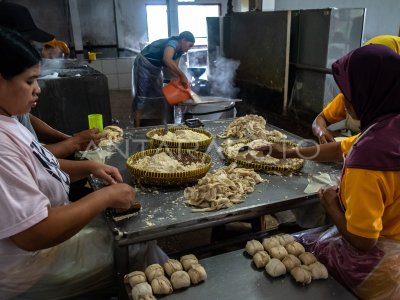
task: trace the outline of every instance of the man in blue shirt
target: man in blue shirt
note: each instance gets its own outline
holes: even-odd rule
[[[185,31],[176,36],[158,40],[145,47],[135,59],[133,77],[134,98],[133,105],[135,124],[137,128],[140,124],[142,119],[152,120],[159,123],[171,121],[171,109],[165,101],[162,91],[163,81],[163,77],[162,72],[163,68],[167,68],[169,73],[173,76],[179,79],[184,87],[188,87],[188,80],[185,74],[179,67],[179,63],[180,57],[190,49],[195,44],[195,38],[191,32]],[[157,125],[153,123],[148,125]]]

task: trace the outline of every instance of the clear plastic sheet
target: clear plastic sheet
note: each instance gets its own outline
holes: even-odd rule
[[[335,226],[311,229],[294,235],[297,241],[303,244],[307,251],[312,252],[321,262],[325,264],[329,272],[333,277],[351,290],[356,295],[362,299],[400,299],[400,241],[380,238],[377,244],[372,250],[365,252],[355,248],[342,237]]]
[[[157,241],[149,241],[148,242],[129,245],[129,256],[130,264],[129,269],[132,271],[145,271],[146,267],[152,264],[157,263],[163,265],[169,258],[157,244]]]
[[[85,227],[81,231],[71,238],[57,246],[57,252],[54,263],[50,267],[42,278],[31,288],[15,299],[24,300],[63,299],[92,291],[97,291],[110,286],[115,282],[115,277],[113,253],[113,236],[102,218],[98,217]],[[29,274],[24,274],[24,276],[29,276]]]
[[[330,222],[322,205],[318,201],[318,203],[313,204],[297,208],[292,210],[293,214],[295,215],[297,224],[301,227],[306,229],[318,227],[330,224]],[[339,184],[339,178],[332,174],[324,173],[320,172],[316,174],[310,174],[308,181],[309,182],[304,192],[306,194],[318,192],[321,188],[325,188]]]
[[[15,300],[39,300],[50,299],[54,300],[70,298],[82,294],[98,293],[106,290],[115,285],[116,273],[114,266],[114,254],[113,243],[114,237],[102,218],[99,216],[77,234],[68,240],[58,246],[56,258],[54,262],[44,275],[34,286],[24,293],[18,296]],[[135,268],[144,269],[148,264],[157,263],[163,264],[168,258],[164,252],[157,245],[156,241],[147,242],[129,246],[130,268]],[[24,274],[24,276],[29,276],[29,274]]]

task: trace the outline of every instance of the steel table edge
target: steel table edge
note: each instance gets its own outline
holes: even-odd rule
[[[140,242],[143,242],[166,237],[177,234],[216,226],[238,221],[259,217],[265,215],[313,204],[318,202],[318,198],[317,194],[309,194],[304,197],[300,198],[287,199],[286,201],[271,204],[267,204],[264,206],[250,209],[244,213],[233,214],[214,220],[205,219],[198,222],[190,223],[181,223],[179,227],[167,226],[160,228],[155,232],[143,232],[136,234],[129,234],[119,231],[118,227],[110,217],[106,217],[107,221],[115,236],[116,240],[118,246],[126,246]]]

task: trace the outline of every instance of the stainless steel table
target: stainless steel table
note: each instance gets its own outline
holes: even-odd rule
[[[108,214],[107,221],[116,238],[117,251],[116,255],[118,272],[121,277],[127,272],[128,261],[127,246],[135,243],[152,240],[198,229],[211,227],[235,221],[244,220],[268,214],[298,207],[318,202],[317,194],[307,194],[303,192],[308,183],[308,176],[320,172],[339,175],[339,164],[322,164],[306,161],[300,174],[289,176],[281,176],[262,174],[262,177],[268,180],[255,186],[255,192],[248,195],[244,202],[227,209],[211,212],[194,213],[184,204],[183,193],[183,188],[163,188],[141,189],[137,194],[137,198],[142,206],[141,210],[130,218],[117,222]],[[127,139],[122,143],[114,155],[105,162],[116,167],[121,171],[125,182],[132,182],[130,174],[125,165],[126,159],[135,152],[146,149],[149,144],[144,135],[152,127],[132,129],[126,132]],[[224,140],[215,137],[208,150],[213,160],[213,165],[212,169],[216,169],[224,165],[223,155],[217,152],[218,147]],[[221,133],[233,119],[205,122],[205,129],[215,134]],[[285,132],[291,140],[298,141],[300,138],[289,133]],[[276,129],[274,126],[268,129]]]
[[[208,277],[206,281],[197,285],[193,285],[186,289],[175,291],[170,295],[161,298],[167,300],[186,300],[221,299],[238,300],[249,299],[254,300],[277,299],[298,299],[296,300],[322,299],[326,300],[333,299],[357,299],[355,296],[331,277],[325,280],[320,280],[312,281],[310,285],[304,286],[295,282],[290,274],[275,278],[270,277],[263,269],[256,269],[252,263],[252,260],[246,256],[243,250],[239,250],[203,259],[200,262],[207,272]]]

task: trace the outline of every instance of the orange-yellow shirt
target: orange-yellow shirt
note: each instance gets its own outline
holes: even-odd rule
[[[52,48],[59,47],[61,49],[64,54],[68,55],[70,54],[70,50],[66,43],[60,40],[53,39],[53,40],[46,43],[44,44],[52,47],[54,47]]]
[[[342,93],[340,93],[324,108],[323,112],[325,119],[330,123],[335,123],[340,121],[346,118],[347,113],[344,106],[344,97]],[[341,149],[344,154],[347,154],[353,144],[357,139],[359,135],[358,133],[357,135],[349,137],[342,141],[341,142]]]
[[[357,140],[360,134],[359,132],[359,134],[349,137],[341,141],[341,145],[340,143],[342,153],[345,154],[347,154],[356,140]]]
[[[345,119],[347,114],[347,113],[344,106],[344,96],[341,92],[323,109],[323,114],[325,118],[329,123],[333,124]]]
[[[347,222],[347,229],[350,233],[367,238],[372,238],[385,237],[400,240],[400,171],[380,171],[350,168],[345,168],[341,181],[340,192],[341,200],[346,210],[345,215]]]

